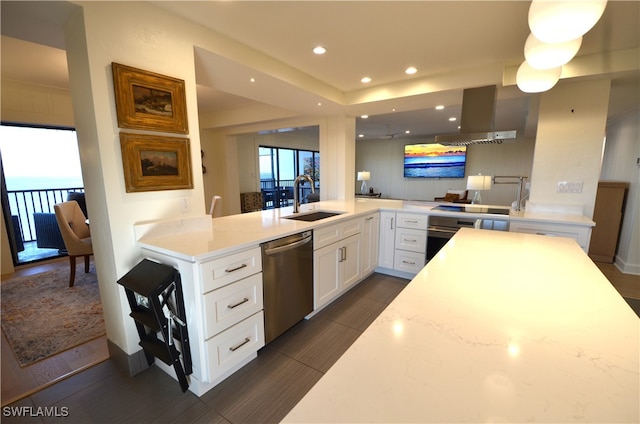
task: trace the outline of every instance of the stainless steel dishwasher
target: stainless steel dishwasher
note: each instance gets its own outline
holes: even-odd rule
[[[264,299],[265,337],[266,344],[270,342],[300,321],[313,310],[313,234],[311,230],[262,244],[263,287]]]

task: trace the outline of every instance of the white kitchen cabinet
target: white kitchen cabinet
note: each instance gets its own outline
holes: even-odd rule
[[[561,224],[557,223],[534,221],[526,221],[522,220],[518,221],[512,220],[509,226],[509,232],[516,232],[550,236],[564,237],[571,238],[577,241],[581,248],[588,253],[589,246],[592,228],[586,225],[573,225],[566,223]]]
[[[391,269],[394,267],[395,232],[395,228],[396,212],[381,211],[380,216],[379,249],[378,265],[379,267]]]
[[[192,358],[193,372],[189,377],[189,389],[199,397],[257,356],[257,351],[265,345],[263,309],[262,269],[261,252],[259,246],[234,252],[205,262],[192,262],[154,251],[143,249],[143,255],[149,258],[175,267],[180,272],[183,284],[183,291]],[[172,368],[156,360],[157,366],[173,376]]]
[[[362,249],[361,272],[361,277],[366,277],[374,271],[378,263],[379,242],[380,226],[380,217],[379,213],[373,213],[362,218]]]
[[[361,239],[362,219],[356,219],[324,228],[314,231],[314,311],[321,309],[353,285],[360,281],[361,273]],[[338,239],[338,241],[327,245],[325,241],[329,239]],[[316,232],[321,232],[320,236],[316,241]]]
[[[398,271],[400,276],[408,277],[416,274],[424,267],[426,260],[426,253],[428,218],[427,214],[420,214],[400,212],[381,212],[379,259],[378,266],[393,271]]]

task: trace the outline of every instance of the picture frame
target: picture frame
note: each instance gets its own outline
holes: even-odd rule
[[[138,192],[168,190],[193,189],[192,171],[189,139],[185,138],[121,132],[120,136],[126,192]]]
[[[183,80],[143,70],[113,62],[112,67],[118,124],[119,128],[147,130],[184,134],[188,134],[188,125],[186,113],[186,107],[185,84]]]

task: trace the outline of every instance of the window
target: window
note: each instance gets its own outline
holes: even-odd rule
[[[84,191],[76,133],[74,129],[11,125],[3,123],[0,127],[0,154],[4,184],[2,188],[2,202],[7,208],[3,210],[9,233],[14,235],[12,250],[15,264],[24,263],[59,255],[59,250],[51,247],[49,241],[45,242],[36,233],[35,214],[53,214],[53,204],[67,200],[68,191]]]
[[[314,189],[319,190],[319,152],[313,151],[274,147],[260,146],[259,151],[260,180],[264,201],[267,209],[293,205],[293,184],[296,177],[302,174],[310,176],[314,182]],[[312,191],[309,182],[300,185],[299,199],[304,200],[306,195]]]

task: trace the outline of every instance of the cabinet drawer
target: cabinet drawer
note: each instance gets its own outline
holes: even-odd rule
[[[427,231],[403,228],[397,228],[395,236],[395,248],[405,250],[422,253],[426,253]]]
[[[591,227],[576,226],[544,223],[520,222],[510,222],[509,231],[514,232],[527,233],[540,235],[564,237],[571,238],[577,241],[581,248],[587,252],[591,234]]]
[[[206,342],[206,349],[208,357],[208,381],[212,381],[225,372],[231,369],[265,345],[264,332],[263,315],[262,311],[259,312],[212,338]]]
[[[361,233],[362,229],[362,219],[352,219],[314,230],[314,250],[316,250],[329,245],[350,236]]]
[[[258,247],[233,254],[201,264],[202,280],[202,292],[205,293],[224,286],[238,280],[257,273],[262,270],[261,257],[261,251]]]
[[[209,338],[238,322],[263,309],[263,296],[262,273],[258,273],[239,281],[208,293],[204,296],[205,332],[205,338]]]
[[[413,214],[398,212],[396,215],[396,228],[406,228],[424,230],[426,231],[428,226],[428,215],[423,215]]]
[[[425,254],[421,253],[408,251],[396,250],[394,257],[394,270],[402,271],[413,274],[417,274],[425,265]]]

